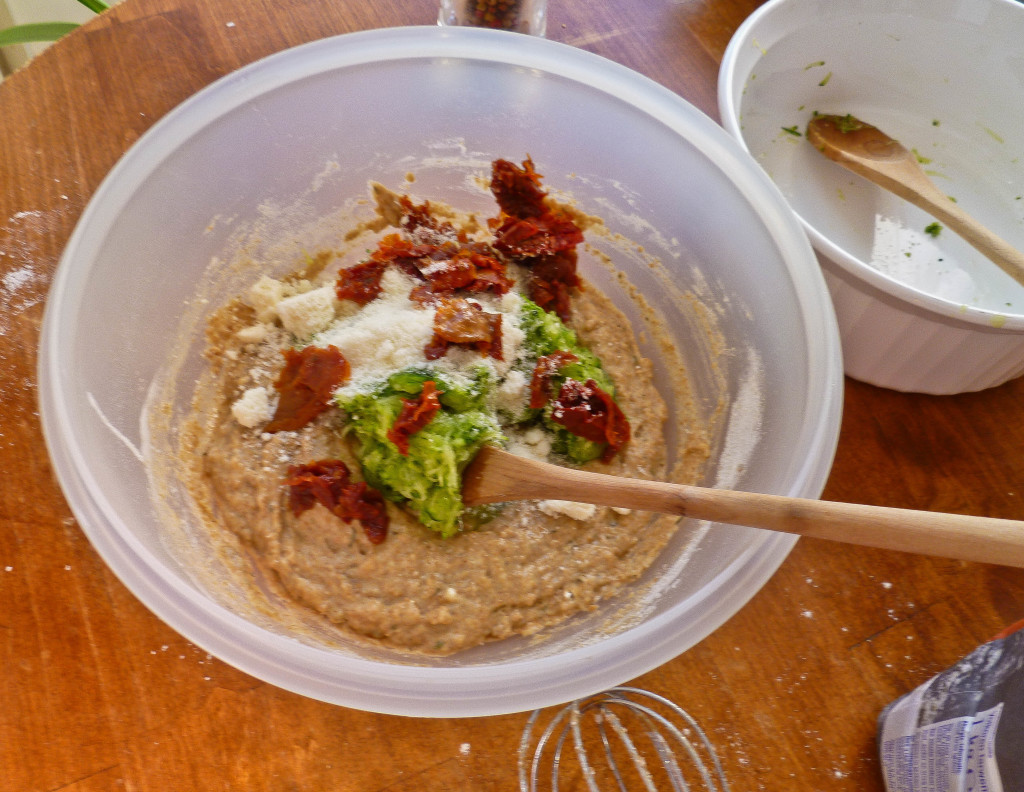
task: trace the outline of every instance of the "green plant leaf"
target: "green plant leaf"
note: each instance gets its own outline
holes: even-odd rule
[[[38,42],[55,41],[78,27],[78,23],[56,22],[37,23],[14,26],[0,31],[0,46]]]
[[[102,0],[79,0],[80,3],[96,13],[100,13],[110,8],[109,5]]]

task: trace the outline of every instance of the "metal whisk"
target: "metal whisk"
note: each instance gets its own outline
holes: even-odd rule
[[[688,713],[664,697],[635,688],[617,687],[597,695],[571,702],[556,712],[541,734],[537,725],[543,710],[533,712],[524,730],[519,747],[518,764],[521,792],[559,791],[561,783],[567,789],[585,789],[589,792],[642,790],[646,792],[706,790],[710,792],[729,792],[729,787],[716,753],[705,733]],[[541,786],[550,779],[550,787]]]

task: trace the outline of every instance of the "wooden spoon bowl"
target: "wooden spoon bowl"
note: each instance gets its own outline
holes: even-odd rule
[[[824,155],[849,170],[886,189],[937,218],[1018,282],[1024,285],[1024,255],[964,211],[934,184],[921,167],[914,153],[877,128],[849,115],[817,115],[809,123],[806,130],[807,140]]]

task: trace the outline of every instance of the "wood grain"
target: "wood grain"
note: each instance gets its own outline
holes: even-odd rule
[[[682,516],[715,523],[744,526],[876,548],[1024,568],[1024,521],[791,497],[752,492],[725,490],[607,475],[599,472],[568,468],[520,456],[486,445],[466,468],[463,478],[462,500],[469,506],[515,501],[555,499]]]
[[[36,346],[46,292],[66,240],[94,189],[125,150],[162,115],[218,77],[276,51],[324,36],[380,26],[433,23],[437,6],[425,0],[126,0],[51,48],[0,86],[0,593],[0,791],[77,792],[196,790],[506,791],[517,787],[515,753],[526,715],[428,721],[370,714],[327,705],[273,688],[207,656],[157,620],[112,576],[76,525],[51,475],[36,409]],[[710,733],[734,790],[882,790],[873,732],[880,709],[1024,615],[1024,575],[1019,571],[804,539],[763,589],[729,622],[692,650],[634,682],[673,699],[692,713]],[[985,392],[953,397],[916,397],[848,381],[842,431],[826,499],[1024,519],[1024,380]],[[759,3],[754,0],[551,0],[550,37],[614,59],[669,87],[715,118],[717,65],[733,31]]]

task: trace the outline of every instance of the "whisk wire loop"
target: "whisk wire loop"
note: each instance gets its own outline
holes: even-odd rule
[[[604,734],[603,721],[606,719],[627,750],[627,755],[632,761],[641,781],[648,792],[658,792],[654,784],[645,759],[638,749],[625,727],[613,711],[609,708],[602,713],[603,718],[599,728]],[[620,792],[628,792],[619,771],[609,744],[606,739],[605,743],[606,757],[619,784]]]
[[[519,746],[519,775],[521,792],[540,792],[544,761],[550,761],[550,791],[558,792],[562,772],[577,772],[588,792],[602,792],[599,776],[620,792],[631,792],[626,778],[637,780],[636,790],[659,792],[657,778],[666,779],[674,792],[689,792],[693,789],[704,789],[708,792],[730,792],[719,758],[705,732],[687,712],[666,698],[637,688],[617,687],[592,697],[571,702],[556,712],[534,746],[532,740],[543,710],[533,712],[524,730]],[[588,750],[584,726],[589,724],[591,736],[596,732]],[[573,756],[577,759],[574,767],[568,760]],[[642,745],[638,740],[641,735],[646,739]]]

